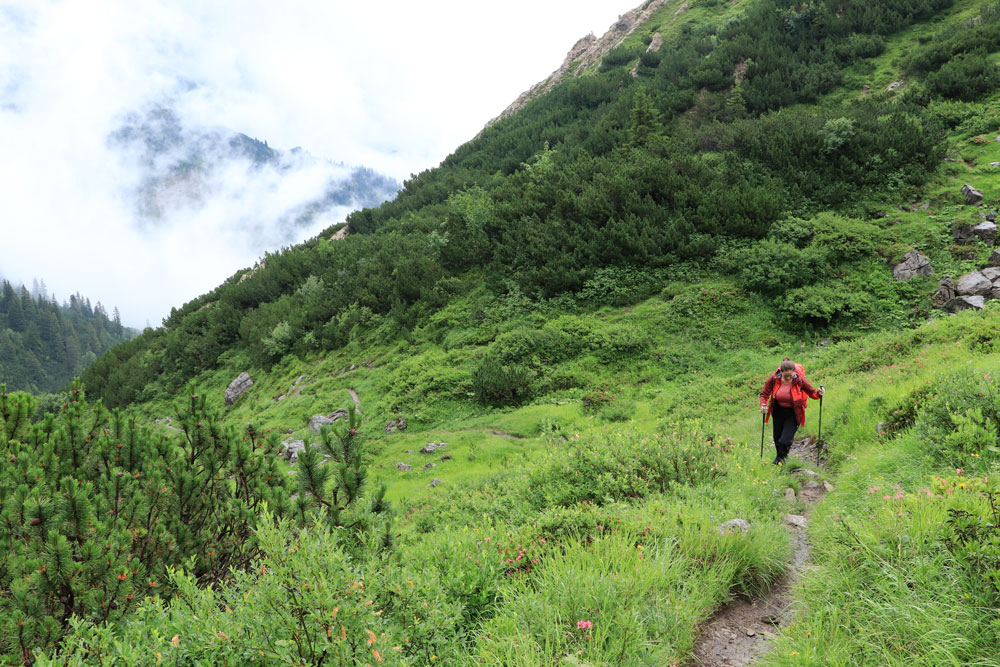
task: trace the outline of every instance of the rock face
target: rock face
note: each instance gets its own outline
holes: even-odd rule
[[[487,127],[516,113],[531,101],[545,94],[565,78],[578,76],[600,61],[608,52],[617,47],[668,0],[651,0],[640,7],[623,14],[599,40],[592,33],[580,39],[570,50],[561,66],[548,77],[521,95],[497,117],[487,123]]]
[[[225,392],[225,405],[231,405],[250,387],[254,384],[249,374],[244,372],[230,383]]]
[[[977,295],[982,296],[989,294],[992,288],[992,284],[990,280],[979,271],[973,271],[960,277],[956,285],[956,291],[959,296],[973,296]]]
[[[988,260],[988,264],[992,267],[1000,266],[1000,250],[993,250]]]
[[[747,533],[750,528],[750,523],[743,519],[738,518],[729,520],[721,524],[718,528],[719,533],[723,535],[736,532]]]
[[[282,447],[280,453],[285,459],[292,463],[296,462],[299,454],[305,450],[305,442],[302,440],[296,440],[292,441],[286,441],[282,442]]]
[[[983,193],[982,193],[972,186],[967,184],[962,187],[961,191],[965,199],[966,203],[970,205],[977,205],[983,201],[984,197]]]
[[[318,433],[323,426],[332,424],[340,419],[344,419],[348,417],[348,412],[344,409],[339,409],[328,415],[316,415],[312,417],[309,422],[309,429]]]
[[[896,280],[903,281],[907,281],[917,276],[926,276],[933,275],[934,271],[930,263],[929,259],[917,250],[912,250],[903,255],[903,261],[893,268],[893,275]]]

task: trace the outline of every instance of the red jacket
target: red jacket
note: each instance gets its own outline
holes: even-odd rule
[[[801,426],[805,426],[805,418],[806,396],[819,400],[820,395],[816,389],[796,373],[793,377],[791,390],[797,423]],[[769,420],[774,400],[774,394],[779,386],[781,381],[780,373],[769,376],[760,394],[760,401],[761,407],[767,407],[765,422]]]
[[[804,368],[801,364],[795,363],[794,372],[804,383],[806,380],[806,374]],[[775,370],[775,375],[780,376],[780,366]],[[803,405],[804,409],[808,405],[807,400]]]

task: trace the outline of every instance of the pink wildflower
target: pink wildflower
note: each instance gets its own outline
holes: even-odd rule
[[[593,625],[592,621],[588,620],[580,620],[577,624],[577,628],[583,630],[587,630],[592,629]]]

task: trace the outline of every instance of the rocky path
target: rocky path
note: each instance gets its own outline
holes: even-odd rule
[[[752,664],[756,658],[768,650],[777,631],[793,619],[791,590],[801,577],[810,556],[810,548],[806,533],[809,510],[832,487],[818,480],[818,474],[807,468],[790,473],[803,477],[804,485],[797,498],[808,505],[802,515],[786,514],[784,518],[794,548],[789,570],[764,598],[756,600],[738,599],[716,612],[703,626],[694,650],[694,664],[703,667],[741,667]],[[791,454],[803,460],[816,460],[812,438],[804,438],[794,442]],[[793,493],[790,487],[785,495]]]

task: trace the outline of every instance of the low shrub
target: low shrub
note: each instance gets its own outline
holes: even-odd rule
[[[970,369],[962,369],[942,378],[932,385],[934,392],[921,405],[914,424],[914,433],[935,462],[953,467],[983,468],[990,460],[999,459],[998,436],[1000,432],[1000,397],[993,376]]]
[[[623,422],[632,418],[636,411],[637,406],[634,400],[622,399],[618,399],[605,406],[600,412],[600,417],[606,421],[613,422]]]
[[[664,493],[675,486],[704,483],[723,474],[720,464],[722,453],[721,446],[708,443],[698,435],[696,424],[688,425],[649,436],[627,431],[609,431],[585,441],[572,441],[568,451],[559,453],[559,459],[533,473],[531,486],[541,490],[533,502],[548,506],[571,506],[580,502],[606,503],[645,497],[654,493]]]
[[[504,405],[512,405],[520,403],[527,399],[531,394],[531,383],[534,375],[530,369],[520,364],[504,364],[499,358],[487,353],[472,373],[472,387],[477,400],[485,404]]]

